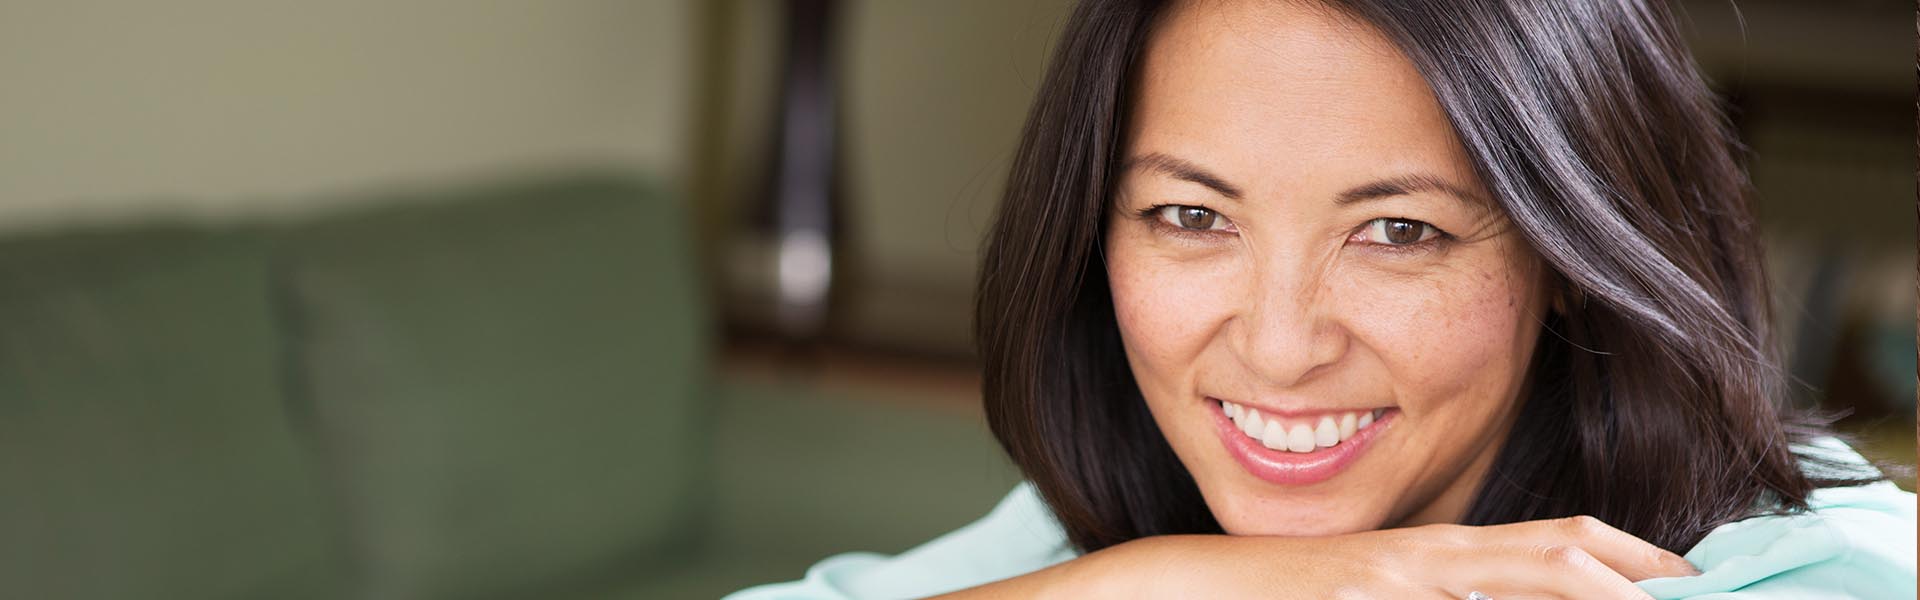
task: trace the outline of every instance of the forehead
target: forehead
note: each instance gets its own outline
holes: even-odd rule
[[[1471,169],[1450,125],[1421,75],[1401,52],[1372,27],[1325,7],[1303,2],[1218,0],[1179,3],[1162,16],[1149,40],[1135,83],[1129,153],[1164,152],[1206,163],[1258,193],[1262,188],[1298,190],[1314,182],[1336,185],[1363,177],[1388,175],[1414,168],[1472,180]]]

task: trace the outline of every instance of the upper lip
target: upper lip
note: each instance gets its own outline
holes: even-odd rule
[[[1229,399],[1217,396],[1206,396],[1211,400],[1223,402],[1230,402],[1244,407],[1258,410],[1263,414],[1275,415],[1283,417],[1304,417],[1343,413],[1368,411],[1391,408],[1391,406],[1324,407],[1310,407],[1276,408],[1270,405],[1253,402]]]

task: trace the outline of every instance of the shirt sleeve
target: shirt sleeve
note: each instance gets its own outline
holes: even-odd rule
[[[726,600],[850,600],[914,598],[945,593],[1036,571],[1076,556],[1061,529],[1029,483],[1023,482],[1002,499],[988,515],[970,524],[903,553],[891,557],[869,552],[848,553],[830,557],[810,567],[802,580],[754,587],[727,595]]]
[[[1712,532],[1685,556],[1703,572],[1700,576],[1654,579],[1638,583],[1643,590],[1659,599],[1718,600],[1762,600],[1811,598],[1872,600],[1916,597],[1915,541],[1915,496],[1886,481],[1864,486],[1821,489],[1811,498],[1812,512],[1794,515],[1757,517],[1725,525]]]

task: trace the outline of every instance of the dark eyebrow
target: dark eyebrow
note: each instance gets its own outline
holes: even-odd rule
[[[1372,182],[1343,191],[1335,197],[1335,204],[1343,205],[1420,192],[1441,192],[1469,204],[1486,205],[1486,201],[1478,195],[1436,176],[1421,174],[1399,176]]]
[[[1178,179],[1203,185],[1228,198],[1239,200],[1243,195],[1240,189],[1228,183],[1220,177],[1193,163],[1161,153],[1154,152],[1131,159],[1123,170],[1144,169],[1165,174]]]

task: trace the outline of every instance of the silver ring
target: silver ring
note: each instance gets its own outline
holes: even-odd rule
[[[1470,591],[1465,600],[1493,600],[1490,596],[1477,591]]]

